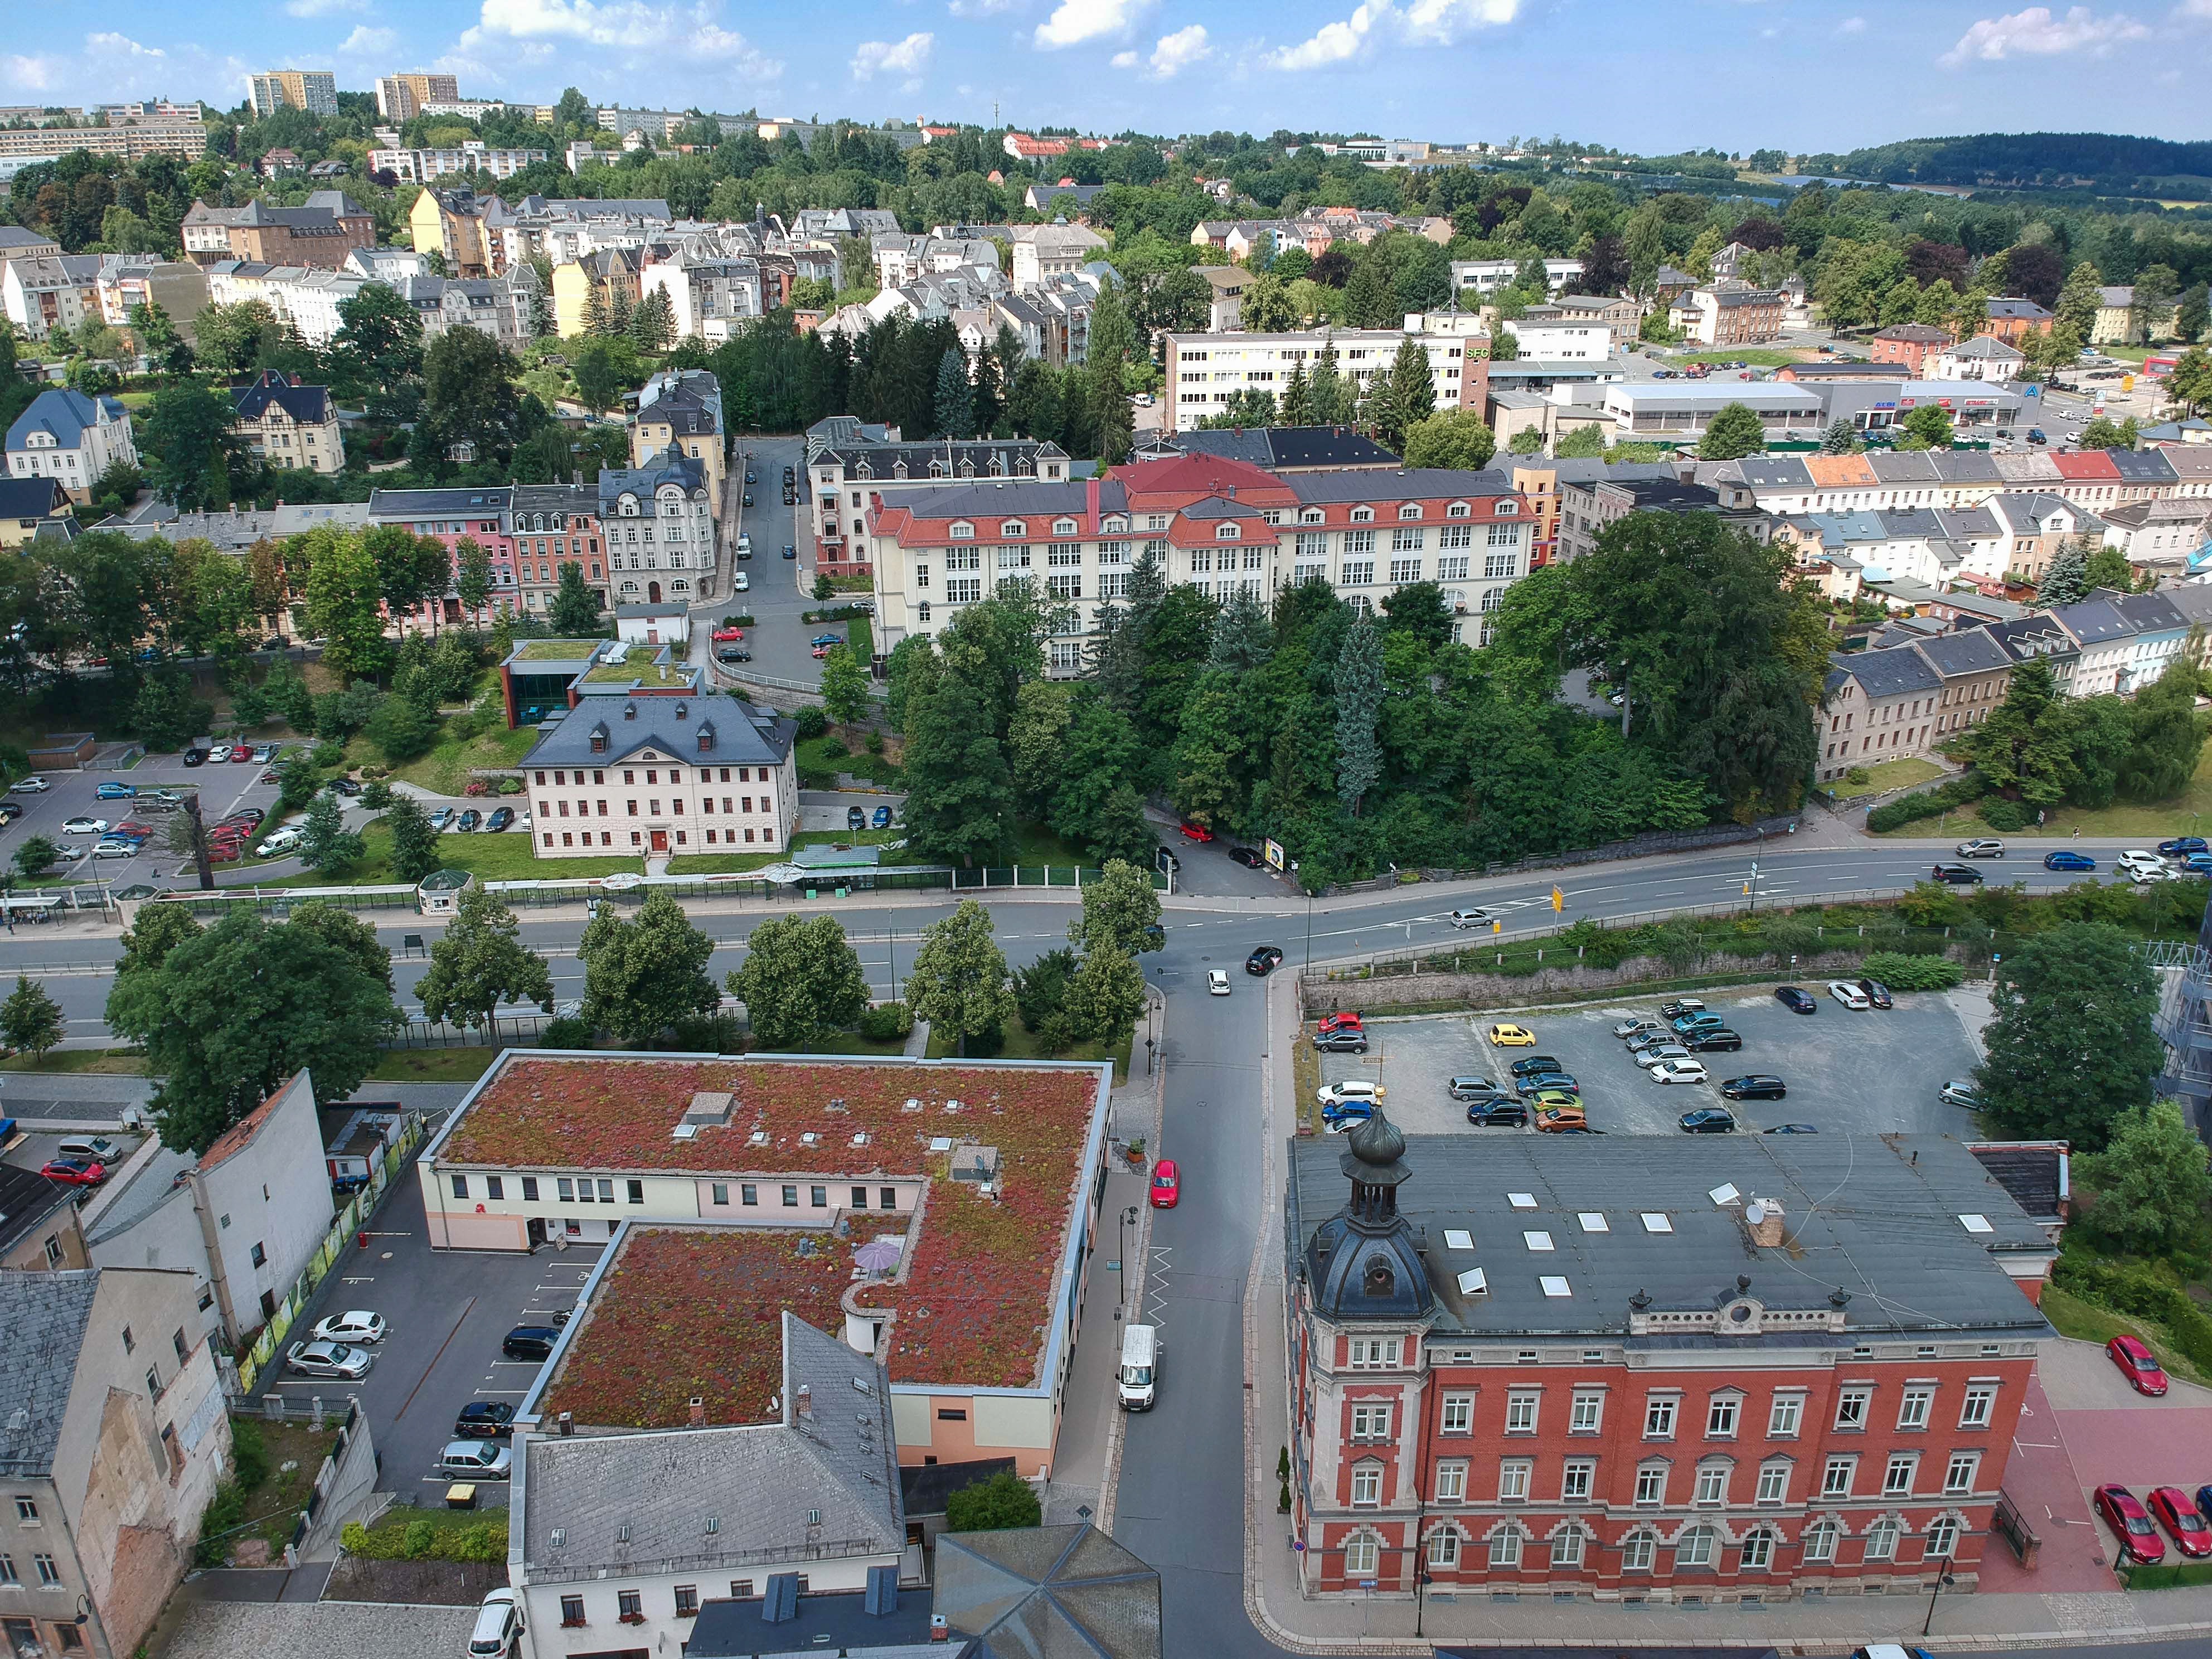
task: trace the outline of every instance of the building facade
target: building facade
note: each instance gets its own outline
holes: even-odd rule
[[[417,537],[441,539],[453,553],[458,566],[462,540],[472,539],[490,556],[492,593],[489,607],[495,612],[516,607],[518,556],[513,525],[514,486],[477,488],[388,489],[373,491],[369,504],[370,523],[402,525]],[[456,624],[465,621],[459,596],[450,586],[443,595],[433,596],[395,617],[403,626],[431,627],[439,620]]]
[[[1720,282],[1678,295],[1669,307],[1668,322],[1685,338],[1711,348],[1765,344],[1781,337],[1789,308],[1789,296],[1782,291],[1760,289],[1739,282]]]
[[[68,388],[49,388],[40,394],[9,428],[6,441],[9,475],[16,478],[47,477],[58,481],[79,505],[90,501],[92,486],[112,464],[138,464],[130,415],[118,399],[105,396],[92,398]]]
[[[182,239],[187,258],[204,265],[228,258],[271,264],[335,269],[345,264],[350,252],[375,246],[374,223],[371,214],[341,190],[312,191],[303,206],[276,207],[258,199],[240,207],[211,207],[196,199],[182,222]]]
[[[425,112],[424,106],[432,102],[452,102],[459,100],[457,76],[448,74],[410,72],[377,77],[374,87],[379,114],[387,121],[398,125]]]
[[[586,585],[597,592],[603,610],[609,605],[596,489],[585,484],[514,485],[510,509],[520,609],[526,614],[544,615],[550,611],[563,563],[576,563]]]
[[[716,516],[721,514],[729,462],[720,384],[711,372],[694,369],[662,371],[651,377],[637,394],[637,411],[629,425],[632,467],[642,467],[673,446],[684,456],[700,463],[704,473],[710,507]]]
[[[338,112],[334,71],[328,70],[277,70],[248,76],[249,103],[257,117],[265,118],[287,107],[300,109],[313,114],[334,116]]]
[[[1163,335],[1165,375],[1161,426],[1167,433],[1191,427],[1244,391],[1264,391],[1279,398],[1296,368],[1310,379],[1326,352],[1334,354],[1338,373],[1363,392],[1375,374],[1389,368],[1401,343],[1411,337],[1422,346],[1429,359],[1438,410],[1468,406],[1473,380],[1465,372],[1472,347],[1487,350],[1480,340],[1434,333],[1408,335],[1399,330],[1345,330],[1263,334]]]
[[[255,456],[271,466],[331,473],[343,470],[343,441],[334,404],[325,387],[303,385],[276,370],[267,370],[251,386],[233,391],[239,428]]]
[[[600,471],[599,519],[606,544],[615,604],[689,601],[711,593],[717,567],[717,522],[708,493],[705,460],[691,458],[673,443],[636,468]]]
[[[1900,365],[1909,372],[1905,378],[1920,378],[1933,360],[1953,346],[1955,338],[1949,331],[1934,325],[1917,323],[1902,323],[1881,329],[1870,338],[1869,353],[1872,363]]]

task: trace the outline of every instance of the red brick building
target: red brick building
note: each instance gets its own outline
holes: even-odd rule
[[[1551,1593],[1613,1600],[1729,1601],[1920,1586],[1939,1569],[1974,1583],[2037,1346],[2052,1333],[2034,1304],[2057,1247],[1961,1145],[1939,1137],[1686,1137],[1404,1136],[1381,1116],[1345,1138],[1293,1143],[1289,1185],[1292,1529],[1309,1593],[1412,1595],[1420,1560],[1430,1591]]]
[[[1954,336],[1947,330],[1923,324],[1908,323],[1886,327],[1873,336],[1870,342],[1870,358],[1873,362],[1903,365],[1913,379],[1928,378],[1924,367],[1930,358],[1939,355],[1955,343]]]

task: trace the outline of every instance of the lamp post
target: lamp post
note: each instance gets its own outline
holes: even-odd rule
[[[1955,1582],[1954,1577],[1948,1571],[1941,1571],[1934,1583],[1929,1610],[1923,1623],[1923,1636],[1927,1636],[1929,1632],[1937,1600],[1944,1588],[1953,1586]]]
[[[1123,1208],[1119,1218],[1121,1225],[1118,1235],[1121,1249],[1121,1268],[1117,1294],[1117,1310],[1126,1306],[1126,1289],[1129,1273],[1127,1242],[1127,1229],[1136,1223],[1138,1213],[1137,1206],[1133,1206]]]
[[[1148,1036],[1145,1043],[1147,1059],[1146,1076],[1150,1077],[1153,1074],[1154,1057],[1156,1047],[1156,1038]]]

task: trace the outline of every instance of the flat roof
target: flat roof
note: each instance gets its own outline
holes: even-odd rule
[[[656,678],[663,684],[690,677],[684,665],[672,664],[660,665],[659,660],[668,647],[656,645],[632,645],[620,658],[598,662],[582,676],[585,684],[623,683]]]

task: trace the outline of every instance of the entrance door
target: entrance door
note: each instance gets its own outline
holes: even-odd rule
[[[656,581],[647,583],[648,603],[657,604],[660,602],[662,596],[661,586]]]
[[[655,829],[650,834],[651,849],[654,854],[663,854],[668,851],[667,831]]]
[[[527,1236],[529,1246],[534,1249],[546,1242],[545,1224],[543,1217],[531,1217],[527,1222]]]

